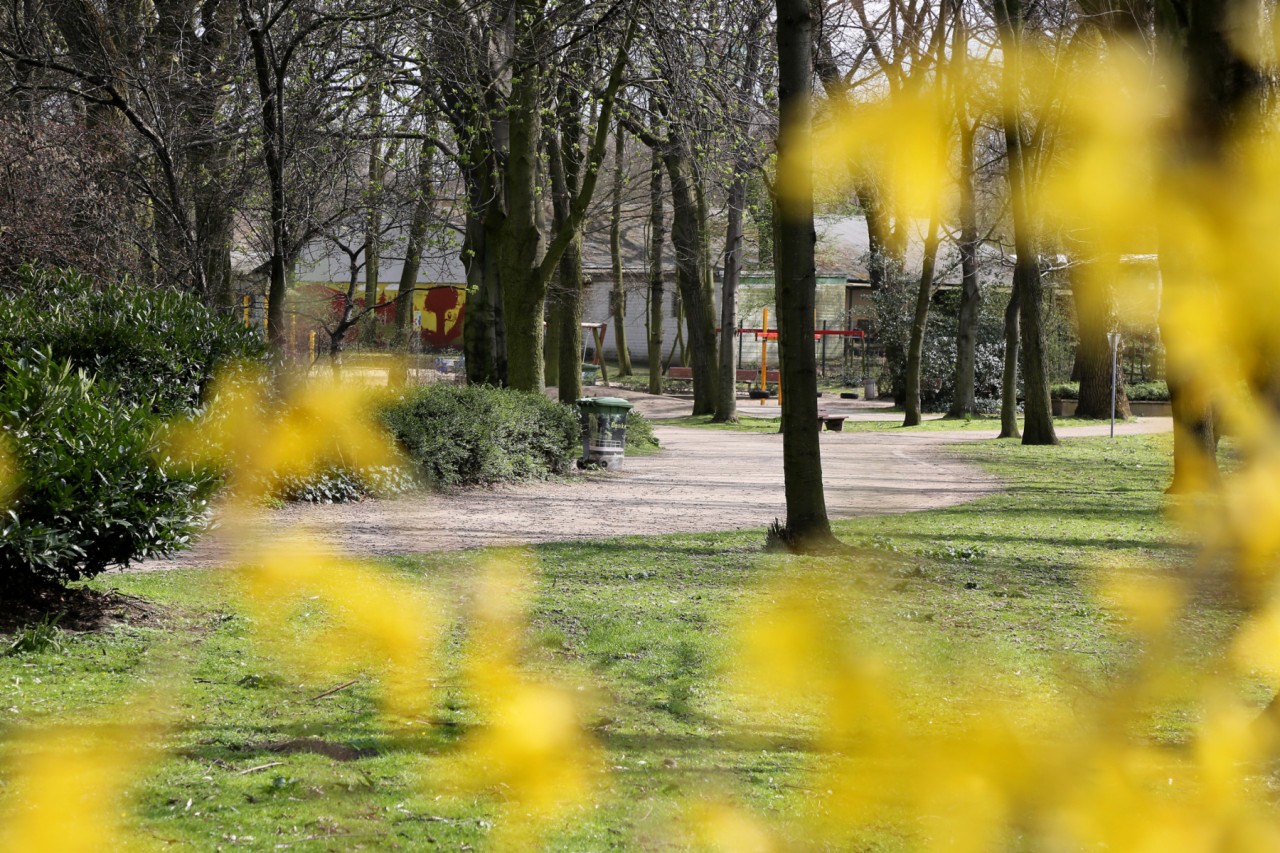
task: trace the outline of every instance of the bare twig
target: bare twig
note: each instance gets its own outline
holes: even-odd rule
[[[275,767],[281,766],[285,763],[281,761],[275,761],[249,768],[238,772],[234,775],[240,776]]]
[[[314,702],[344,690],[356,684],[359,679],[355,679],[325,691],[311,698],[309,701]]]

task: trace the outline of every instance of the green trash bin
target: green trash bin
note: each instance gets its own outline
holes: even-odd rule
[[[600,465],[610,470],[617,470],[621,468],[624,453],[626,426],[629,411],[634,407],[627,400],[615,397],[587,397],[576,400],[582,426],[583,446],[583,459],[585,463]]]
[[[593,364],[582,364],[582,382],[584,386],[592,386],[596,385],[600,371],[600,366]]]

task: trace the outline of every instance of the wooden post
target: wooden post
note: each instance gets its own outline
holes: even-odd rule
[[[607,330],[607,323],[606,323],[592,329],[596,345],[596,360],[601,372],[601,380],[607,388],[609,384],[607,372],[607,367],[603,355],[604,338]]]
[[[316,361],[316,332],[314,329],[309,332],[309,358],[308,367]]]

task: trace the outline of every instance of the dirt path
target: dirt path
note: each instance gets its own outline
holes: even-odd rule
[[[356,555],[408,554],[470,547],[620,536],[758,528],[785,516],[782,482],[781,436],[702,429],[658,427],[664,450],[656,456],[628,458],[622,472],[585,474],[571,482],[538,483],[447,495],[413,495],[398,499],[329,506],[295,505],[263,515],[273,531],[301,523],[316,531],[331,546]],[[824,477],[829,514],[834,518],[924,510],[970,501],[1000,489],[997,480],[939,449],[942,444],[991,438],[983,432],[886,432],[822,433]],[[226,551],[215,534],[175,560],[147,562],[136,569],[146,570],[217,565],[226,561]],[[1122,425],[1118,430],[1126,433],[1160,431],[1168,424],[1153,421]],[[1062,434],[1107,434],[1104,426],[1063,429]]]

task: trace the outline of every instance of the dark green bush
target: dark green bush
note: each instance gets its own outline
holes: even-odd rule
[[[195,408],[215,370],[229,361],[260,358],[265,350],[258,330],[243,327],[230,313],[220,314],[189,294],[117,283],[99,282],[70,270],[44,270],[24,267],[19,290],[0,299],[0,359],[21,358],[33,350],[47,351],[55,361],[66,361],[90,375],[111,381],[126,401],[149,406],[154,413],[165,416]]]
[[[1151,382],[1129,383],[1125,385],[1129,401],[1152,402],[1168,402],[1170,398],[1167,382],[1162,381],[1149,381]]]
[[[381,419],[412,461],[418,464],[430,484],[447,487],[539,478],[566,472],[580,453],[580,428],[576,410],[538,395],[482,386],[456,386],[442,384],[427,386],[408,392],[385,409]]]
[[[1051,384],[1050,389],[1051,397],[1055,399],[1072,400],[1077,400],[1079,396],[1079,382],[1063,382]]]
[[[38,352],[25,359],[6,359],[0,371],[0,433],[17,469],[17,488],[0,521],[0,586],[7,591],[20,591],[94,576],[110,566],[171,552],[188,544],[191,532],[201,524],[214,477],[158,462],[157,422],[148,406],[133,402],[113,384]]]
[[[633,409],[629,412],[628,417],[625,443],[627,448],[646,449],[659,447],[660,443],[653,431],[652,423],[639,412]]]
[[[1132,401],[1151,402],[1169,402],[1169,393],[1167,383],[1163,381],[1152,381],[1150,382],[1126,383],[1125,388],[1128,399]],[[1058,399],[1073,400],[1079,400],[1079,382],[1074,382],[1055,383],[1051,387],[1051,396]]]
[[[188,294],[137,286],[127,282],[99,282],[70,270],[42,270],[28,267],[21,269],[16,287],[0,299],[0,429],[15,459],[20,482],[16,496],[6,509],[0,532],[0,586],[16,590],[92,577],[107,568],[186,547],[192,532],[202,524],[206,500],[216,486],[215,473],[186,471],[159,461],[158,420],[197,409],[215,372],[232,361],[259,359],[265,350],[257,330],[247,329]]]

